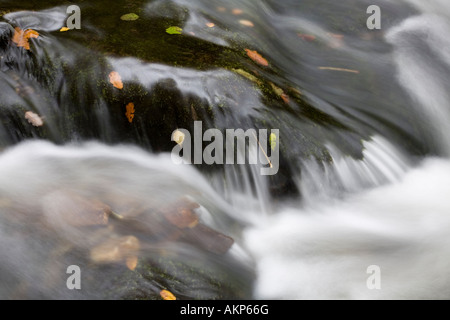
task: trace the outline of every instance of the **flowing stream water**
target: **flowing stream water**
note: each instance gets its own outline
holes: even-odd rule
[[[367,299],[446,298],[450,297],[450,201],[450,159],[450,107],[450,2],[442,0],[404,0],[395,2],[378,0],[312,1],[158,0],[154,1],[79,2],[82,12],[82,29],[59,32],[66,20],[65,6],[55,1],[24,1],[19,5],[12,1],[0,1],[2,19],[13,27],[32,28],[40,33],[28,52],[10,43],[0,58],[0,228],[0,298],[148,298],[166,288],[180,298],[328,299]],[[174,165],[170,156],[172,131],[178,128],[191,128],[194,120],[203,120],[205,127],[224,129],[253,128],[280,129],[280,173],[273,177],[260,176],[258,166],[231,165],[215,166]],[[146,233],[153,228],[153,210],[174,202],[185,196],[199,204],[200,223],[235,240],[227,254],[210,253],[189,243],[155,239]],[[105,202],[118,214],[142,210],[135,226],[79,230],[59,218],[69,205],[64,194]],[[94,265],[87,254],[108,232],[115,237],[131,234],[141,239],[137,276],[129,275],[123,265]],[[66,290],[67,265],[79,265],[88,284],[79,291]],[[374,3],[382,8],[382,29],[373,31],[366,29],[367,7]],[[368,289],[368,266],[379,266],[381,289]],[[258,50],[271,64],[267,68],[257,65],[247,58],[244,49]],[[125,89],[116,91],[107,80],[112,69],[121,75]],[[32,127],[23,116],[29,110],[44,118],[44,127]],[[125,104],[134,101],[136,112],[134,121],[130,124],[125,116]],[[173,24],[183,27],[183,35],[168,35],[164,30]],[[121,14],[136,12],[141,17],[136,21],[120,21]],[[279,87],[291,98],[287,104],[277,94]],[[323,67],[352,69],[360,73],[330,70]],[[242,24],[238,20],[251,20],[253,28]],[[223,289],[217,283],[230,283]]]

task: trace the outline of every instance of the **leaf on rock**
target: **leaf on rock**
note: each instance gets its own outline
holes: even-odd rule
[[[137,14],[133,13],[127,13],[129,14],[122,15],[120,18],[121,20],[126,21],[134,21],[140,18],[139,17]]]
[[[211,22],[207,22],[209,23],[206,23],[206,26],[210,28],[216,27],[215,26],[215,24]]]
[[[173,35],[176,34],[182,34],[183,29],[179,27],[176,26],[172,26],[166,29],[166,33]]]
[[[242,69],[231,69],[235,72],[246,78],[251,81],[256,83],[257,84],[261,84],[261,81],[255,76],[249,73]]]
[[[164,300],[177,300],[174,294],[167,290],[161,290],[160,293],[161,298]]]
[[[121,90],[122,88],[123,90],[123,83],[121,77],[118,72],[114,71],[112,71],[109,75],[109,79],[111,84],[113,84],[113,86]]]
[[[19,47],[22,47],[26,49],[26,50],[30,50],[30,46],[29,41],[30,38],[37,38],[39,37],[39,33],[34,30],[30,29],[24,30],[16,26],[12,41]]]
[[[186,198],[183,198],[173,205],[169,207],[162,210],[165,218],[169,222],[177,227],[181,229],[189,228],[193,228],[198,225],[199,221],[199,217],[193,210],[200,207],[198,204]]]
[[[289,96],[282,90],[284,89],[279,88],[279,87],[272,83],[270,83],[271,86],[276,95],[280,97],[286,104],[289,104]]]
[[[135,257],[140,248],[140,242],[136,237],[132,236],[124,236],[126,237],[114,238],[110,239],[99,245],[95,247],[91,250],[90,255],[91,260],[95,263],[109,263],[118,262],[130,259]],[[134,262],[131,259],[130,262]]]
[[[25,111],[25,119],[28,120],[29,123],[36,127],[44,126],[43,125],[44,123],[42,118],[37,114],[31,111],[27,111],[26,113]]]
[[[67,27],[63,27],[58,31],[63,32],[65,32],[71,30],[71,29]]]
[[[271,133],[269,137],[269,143],[271,147],[272,150],[275,150],[277,143],[277,137],[275,133]]]
[[[129,122],[132,123],[133,119],[134,119],[134,115],[135,111],[134,105],[131,101],[126,107],[126,112],[125,114]]]
[[[253,60],[255,62],[263,66],[268,66],[269,64],[267,60],[260,55],[257,51],[253,51],[249,49],[245,49],[246,52],[249,58]]]

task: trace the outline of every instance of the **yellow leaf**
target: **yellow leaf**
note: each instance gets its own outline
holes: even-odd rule
[[[60,30],[60,32],[65,32],[71,30],[67,27],[62,27]]]
[[[123,89],[123,83],[121,77],[118,72],[114,71],[112,71],[109,75],[109,79],[111,84],[112,83],[114,87],[118,88],[119,89]]]
[[[215,26],[215,24],[211,22],[207,22],[209,23],[206,23],[206,26],[210,28],[216,27]]]
[[[132,123],[133,119],[134,119],[134,115],[135,111],[134,104],[130,102],[126,107],[126,112],[125,114],[129,122]]]
[[[24,30],[16,26],[12,41],[19,47],[22,47],[26,49],[26,50],[30,50],[30,46],[29,41],[30,38],[37,38],[39,37],[39,33],[34,30],[30,29]]]
[[[277,137],[275,133],[271,133],[269,137],[269,143],[271,147],[272,150],[275,150],[277,143]]]
[[[161,290],[160,292],[160,296],[161,296],[163,300],[176,300],[176,298],[174,294],[167,290]]]

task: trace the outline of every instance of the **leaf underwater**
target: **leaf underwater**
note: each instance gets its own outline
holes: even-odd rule
[[[269,64],[267,60],[260,55],[257,51],[253,51],[249,49],[245,49],[246,52],[249,58],[253,60],[255,62],[263,66],[268,66]]]

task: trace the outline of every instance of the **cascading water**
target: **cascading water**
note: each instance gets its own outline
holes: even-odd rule
[[[445,182],[450,173],[448,131],[450,120],[448,84],[449,62],[450,5],[444,1],[404,1],[394,4],[378,0],[385,18],[381,32],[365,29],[366,8],[372,1],[303,1],[233,1],[179,0],[85,5],[84,29],[58,34],[65,18],[63,7],[54,7],[53,1],[32,13],[7,1],[0,1],[7,9],[2,19],[14,26],[37,29],[41,34],[28,53],[11,45],[1,58],[0,145],[5,149],[0,158],[0,298],[156,298],[162,289],[168,289],[180,298],[334,298],[343,299],[448,298],[450,293],[448,234],[450,205],[446,201],[450,188]],[[280,128],[281,172],[275,177],[261,177],[257,166],[226,165],[219,167],[176,165],[170,160],[171,132],[178,128],[191,129],[193,121],[203,120],[205,127],[225,128]],[[156,214],[183,199],[196,203],[203,234],[165,226]],[[107,204],[117,217],[105,228],[92,227],[80,229],[68,223],[62,212],[78,212],[88,202]],[[114,241],[133,236],[140,240],[138,268],[132,272],[126,269],[125,261],[97,255],[95,249],[106,240]],[[84,269],[86,285],[82,291],[66,290],[66,267],[75,264]],[[244,56],[246,47],[260,51],[271,63],[267,69],[253,64]],[[367,285],[369,265],[381,269],[381,290],[370,290]],[[22,114],[30,110],[42,116],[46,126],[33,129]],[[120,22],[120,33],[115,26],[121,13],[132,9],[140,13],[138,22]],[[125,85],[122,91],[115,90],[107,81],[109,71],[119,72]],[[209,242],[212,236],[235,243],[226,254]],[[183,23],[184,38],[166,35],[165,27]],[[136,111],[133,123],[126,120],[124,105],[134,101]],[[334,73],[322,67],[357,69],[359,73]],[[287,103],[280,98],[280,89],[290,97]],[[240,20],[251,21],[254,27],[245,26]],[[112,21],[96,17],[109,16],[118,18]],[[35,138],[53,141],[20,141]],[[238,6],[243,13],[230,13]],[[204,25],[214,20],[213,29]],[[97,263],[110,259],[112,264]]]

